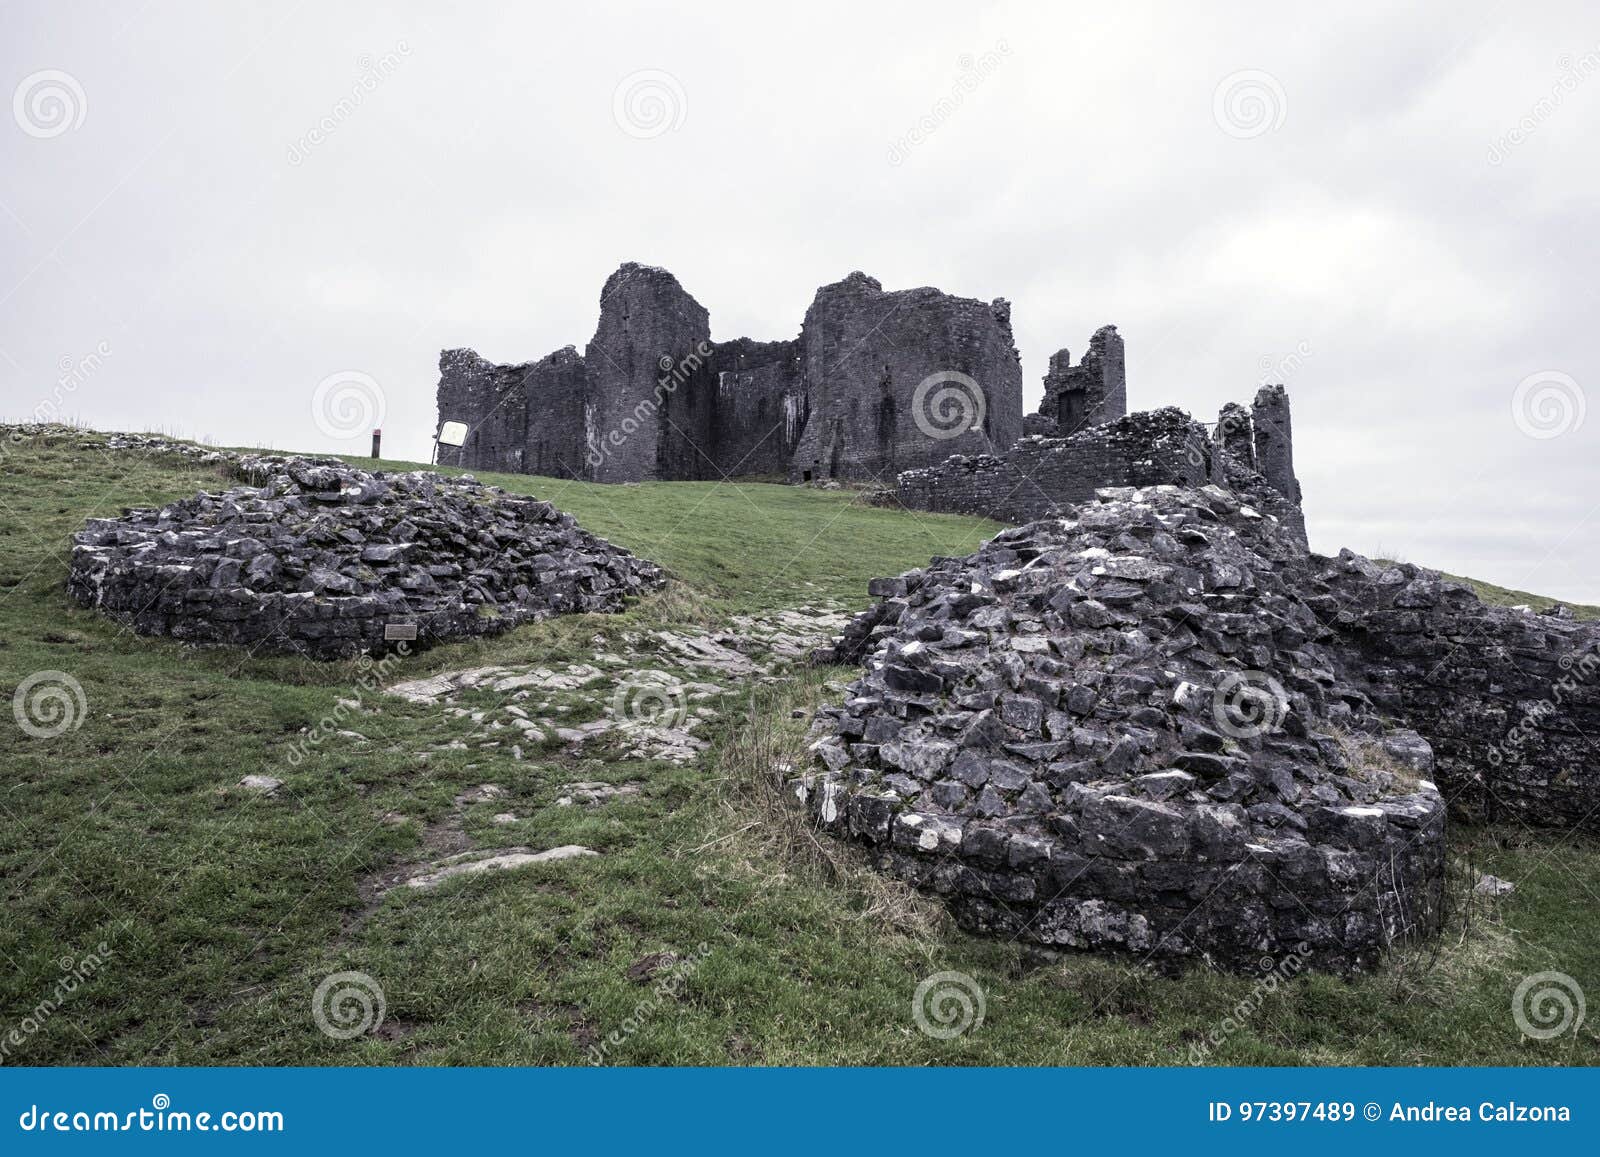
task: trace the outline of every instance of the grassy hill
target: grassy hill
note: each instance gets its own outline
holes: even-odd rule
[[[1600,927],[1593,918],[1600,845],[1588,838],[1506,830],[1454,830],[1453,924],[1443,937],[1360,979],[1224,977],[1200,967],[1169,977],[1115,959],[1047,954],[959,933],[935,902],[880,879],[851,851],[814,837],[771,789],[774,766],[799,760],[806,714],[848,672],[796,668],[780,679],[711,676],[677,667],[660,633],[740,628],[735,616],[865,605],[865,580],[973,548],[996,528],[977,519],[898,513],[855,505],[851,493],[755,484],[656,484],[604,487],[508,475],[485,479],[557,502],[591,529],[667,566],[677,582],[623,615],[570,617],[384,664],[321,664],[137,637],[66,599],[68,537],[86,519],[219,487],[219,474],[182,460],[102,453],[91,436],[9,446],[0,482],[0,691],[42,670],[68,673],[84,690],[82,726],[47,739],[0,727],[0,961],[0,1030],[19,1026],[0,1062],[28,1064],[551,1064],[769,1064],[1600,1063],[1593,1030],[1548,1042],[1526,1040],[1511,1016],[1512,993],[1524,975],[1549,970],[1600,981]],[[462,715],[376,693],[373,685],[487,664],[588,662],[601,653],[719,683],[707,749],[683,766],[601,745],[575,754],[553,736],[516,757],[471,716],[492,706],[470,698]],[[601,854],[453,881],[431,891],[382,887],[398,871],[464,848],[545,847],[582,844]],[[911,1010],[918,983],[941,970],[967,973],[983,993],[983,1023],[948,1041],[920,1032]],[[363,972],[383,992],[378,1030],[344,1041],[319,1030],[312,1007],[319,984],[340,971]],[[637,792],[594,808],[555,803],[573,781],[637,784]],[[604,713],[592,696],[557,691],[541,707],[576,725]],[[1517,882],[1501,901],[1472,896],[1470,884],[1484,870]],[[666,951],[692,962],[669,984],[649,974]],[[284,781],[272,796],[239,787],[247,773]]]
[[[1464,576],[1450,576],[1470,585],[1483,602],[1493,605],[1511,606],[1526,605],[1538,612],[1559,604],[1560,600],[1528,592],[1512,589]],[[1591,604],[1566,604],[1579,619],[1590,620],[1600,619],[1600,608]]]

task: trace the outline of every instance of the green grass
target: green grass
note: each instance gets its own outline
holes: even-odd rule
[[[1481,600],[1492,605],[1512,606],[1525,605],[1538,612],[1560,604],[1562,600],[1518,590],[1498,586],[1494,584],[1463,576],[1447,576],[1469,584]],[[1600,607],[1585,604],[1565,603],[1578,619],[1589,620],[1600,619]]]
[[[1600,619],[1600,606],[1575,603],[1565,603],[1561,600],[1520,590],[1500,586],[1470,577],[1441,572],[1445,578],[1467,584],[1485,604],[1500,606],[1526,606],[1536,611],[1541,611],[1557,605],[1566,605],[1580,621]],[[1399,561],[1392,559],[1378,559],[1385,563]]]
[[[0,1062],[30,1064],[581,1064],[604,1042],[607,1064],[1182,1064],[1245,1001],[1253,1007],[1207,1058],[1220,1064],[1600,1063],[1592,1029],[1547,1042],[1525,1039],[1511,1017],[1512,990],[1527,973],[1557,970],[1600,992],[1600,845],[1587,838],[1504,829],[1454,831],[1458,914],[1446,936],[1360,980],[1305,976],[1252,995],[1253,980],[1194,968],[1176,978],[1090,955],[1060,958],[955,931],[937,903],[878,878],[853,852],[814,836],[776,797],[767,774],[775,760],[797,758],[808,709],[848,672],[806,670],[766,685],[730,680],[710,751],[683,768],[603,749],[575,758],[551,740],[515,762],[504,748],[438,749],[475,733],[472,721],[361,690],[369,670],[140,638],[71,603],[63,591],[68,538],[83,520],[220,486],[218,474],[181,461],[103,454],[72,439],[12,446],[0,470],[0,692],[38,671],[66,671],[82,685],[88,709],[80,727],[48,740],[0,726]],[[384,671],[384,681],[488,663],[587,661],[600,634],[614,649],[662,624],[724,625],[733,614],[827,602],[863,606],[866,579],[972,549],[995,527],[976,520],[859,507],[848,493],[757,484],[598,486],[489,474],[485,480],[555,501],[593,530],[664,564],[677,581],[620,616],[571,617],[409,657]],[[375,898],[375,879],[458,848],[571,844],[603,854]],[[323,978],[342,970],[365,972],[381,987],[387,1011],[377,1033],[333,1040],[314,1024],[312,995]],[[946,969],[969,974],[985,994],[984,1023],[948,1042],[920,1033],[910,1012],[921,979]],[[640,782],[640,794],[593,809],[552,807],[558,784],[584,779]],[[679,982],[657,988],[628,979],[630,964],[665,949],[699,961]],[[336,727],[366,735],[295,746],[353,695],[381,713],[342,716]],[[1464,886],[1482,870],[1517,881],[1512,897],[1466,903]],[[52,1009],[57,983],[103,942],[110,955]],[[277,796],[255,796],[235,786],[249,772],[283,779]],[[457,795],[484,782],[505,787],[505,799],[456,806]],[[556,695],[575,722],[599,713],[579,696]]]

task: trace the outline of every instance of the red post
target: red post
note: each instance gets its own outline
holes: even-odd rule
[[[371,456],[374,460],[380,458],[381,436],[381,429],[375,428],[372,433]]]

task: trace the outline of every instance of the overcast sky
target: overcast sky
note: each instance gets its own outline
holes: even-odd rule
[[[15,0],[0,7],[0,77],[13,114],[0,127],[0,417],[16,419],[45,404],[98,428],[165,429],[221,442],[364,454],[366,415],[346,416],[353,439],[328,436],[329,378],[380,393],[388,453],[427,458],[440,347],[470,346],[496,361],[525,361],[592,336],[602,281],[624,259],[668,267],[710,311],[714,338],[793,336],[816,287],[861,268],[892,289],[931,284],[961,296],[1010,298],[1031,409],[1050,353],[1114,322],[1126,340],[1131,408],[1179,404],[1205,420],[1270,377],[1289,385],[1312,547],[1381,553],[1579,601],[1600,603],[1600,416],[1583,413],[1597,382],[1600,10],[1590,3],[1264,4],[717,4],[97,3]]]

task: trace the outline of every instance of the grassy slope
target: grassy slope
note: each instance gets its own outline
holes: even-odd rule
[[[1502,587],[1469,577],[1451,576],[1458,578],[1472,587],[1480,599],[1489,604],[1508,606],[1527,605],[1538,612],[1558,604],[1560,600],[1523,591]],[[1591,620],[1600,619],[1600,607],[1584,604],[1567,604],[1578,619]]]
[[[1443,571],[1446,577],[1468,584],[1483,602],[1491,605],[1510,606],[1526,606],[1536,611],[1541,611],[1561,603],[1561,600],[1520,590],[1504,587],[1469,577],[1453,575]],[[1582,620],[1600,619],[1600,607],[1586,604],[1566,603],[1576,617]]]
[[[470,725],[396,700],[345,724],[373,741],[331,739],[291,766],[289,746],[358,686],[363,670],[136,638],[65,599],[65,542],[81,520],[218,486],[218,476],[186,464],[35,444],[12,451],[0,479],[0,691],[41,669],[68,671],[83,685],[90,710],[81,728],[48,741],[0,727],[0,1033],[19,1024],[55,988],[63,966],[106,940],[112,959],[3,1058],[14,1063],[574,1063],[613,1031],[622,1035],[609,1060],[631,1063],[1181,1063],[1245,1001],[1251,1008],[1212,1056],[1228,1063],[1597,1063],[1593,1032],[1550,1042],[1525,1041],[1510,1017],[1511,992],[1526,973],[1554,969],[1600,986],[1600,930],[1593,918],[1600,849],[1593,840],[1502,830],[1455,833],[1459,874],[1490,870],[1520,885],[1508,901],[1473,903],[1434,953],[1399,956],[1385,972],[1353,982],[1309,976],[1272,988],[1196,969],[1175,980],[1098,957],[1045,960],[1024,948],[960,935],[933,904],[882,882],[833,844],[816,844],[767,791],[764,769],[795,751],[804,723],[790,712],[830,693],[811,671],[727,712],[713,752],[687,768],[627,759],[574,759],[550,745],[518,763],[496,750],[429,751]],[[679,584],[619,617],[570,618],[416,656],[386,674],[391,679],[493,661],[586,659],[592,638],[677,620],[713,623],[736,611],[837,601],[860,606],[866,578],[971,549],[993,527],[972,519],[897,514],[851,506],[848,494],[772,486],[688,484],[600,487],[504,475],[490,480],[558,501],[592,529],[668,565]],[[509,798],[458,811],[475,846],[585,844],[605,854],[364,902],[357,885],[372,874],[424,854],[460,791],[488,781],[508,787]],[[310,1008],[317,983],[336,969],[362,970],[382,984],[388,1012],[379,1034],[341,1042],[316,1031]],[[924,1036],[910,1017],[916,983],[939,969],[968,972],[987,995],[985,1023],[951,1042]],[[679,992],[658,1001],[625,970],[648,952],[710,953]],[[575,779],[642,780],[641,795],[594,810],[550,807],[556,785]],[[285,779],[279,796],[261,799],[233,787],[250,771]],[[491,827],[488,815],[506,809],[525,817],[509,828]],[[598,710],[574,699],[571,720]]]

